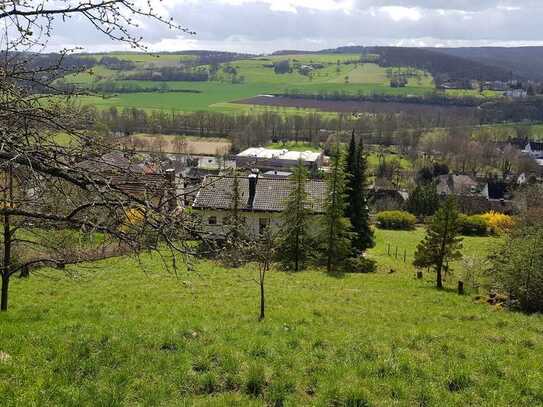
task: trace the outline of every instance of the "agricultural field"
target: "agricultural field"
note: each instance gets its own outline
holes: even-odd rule
[[[288,107],[292,109],[299,108],[330,112],[358,113],[365,112],[373,113],[377,112],[382,113],[396,113],[400,112],[413,113],[433,113],[437,114],[449,112],[453,113],[471,115],[477,109],[473,107],[447,105],[439,106],[414,103],[392,102],[359,101],[353,100],[326,100],[315,98],[303,98],[284,96],[280,96],[272,97],[268,95],[264,95],[237,101],[250,106],[258,105],[273,108]]]
[[[236,102],[264,94],[277,93],[296,92],[308,94],[339,92],[355,95],[388,94],[407,95],[422,95],[433,91],[434,85],[431,76],[424,72],[401,67],[385,69],[373,63],[355,63],[361,56],[357,54],[294,54],[242,59],[220,64],[219,69],[213,80],[204,82],[126,80],[127,72],[109,69],[100,64],[87,71],[65,76],[63,79],[66,83],[92,89],[101,84],[114,82],[117,86],[133,86],[145,91],[126,93],[107,93],[100,96],[81,96],[81,102],[103,109],[113,106],[120,107],[135,107],[151,110],[155,110],[245,112],[259,107]],[[191,55],[169,54],[156,55],[133,53],[112,53],[107,55],[136,63],[136,70],[166,67],[179,67],[195,58]],[[299,69],[293,68],[288,72],[280,74],[274,72],[273,63],[289,60],[291,67],[307,64],[318,67],[310,75],[302,74]],[[407,85],[402,88],[390,88],[390,75],[410,72]],[[89,56],[98,59],[107,54],[89,54]],[[227,69],[235,69],[237,82]],[[307,107],[308,111],[319,111],[324,109]],[[287,114],[295,111],[287,106]],[[306,110],[306,106],[301,106],[302,110]]]
[[[124,138],[122,143],[127,146],[136,148],[137,151],[142,151],[168,153],[177,153],[201,155],[223,155],[229,153],[231,146],[231,141],[225,138],[212,138],[208,137],[204,138],[190,136],[172,135],[163,135],[135,134]]]
[[[377,247],[369,253],[381,263],[379,273],[331,277],[316,269],[292,275],[274,270],[267,277],[267,315],[265,321],[257,322],[258,286],[254,283],[255,267],[228,270],[210,262],[196,262],[193,272],[179,271],[177,275],[163,271],[160,258],[142,255],[143,272],[134,259],[118,258],[70,268],[71,278],[52,270],[34,278],[13,280],[10,312],[0,314],[0,405],[339,405],[343,406],[432,405],[465,405],[526,406],[543,404],[543,318],[505,311],[448,290],[436,291],[431,273],[422,280],[415,279],[410,264],[386,254],[389,242],[411,253],[424,231],[408,232],[377,232]],[[495,242],[495,238],[470,238],[465,241],[467,254],[482,256]],[[450,278],[449,287],[457,280]]]

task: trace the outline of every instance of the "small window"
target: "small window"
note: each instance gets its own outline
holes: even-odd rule
[[[217,225],[217,217],[215,216],[209,216],[208,220],[208,224],[211,225]]]

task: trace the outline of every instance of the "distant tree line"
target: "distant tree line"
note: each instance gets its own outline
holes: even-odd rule
[[[500,163],[513,163],[513,167],[525,168],[531,164],[518,155],[515,149],[504,149],[503,143],[509,141],[522,148],[531,135],[527,127],[521,126],[511,129],[482,128],[472,138],[473,127],[479,124],[465,117],[438,115],[434,114],[378,113],[359,115],[340,113],[336,115],[323,115],[315,112],[297,115],[286,115],[276,111],[265,111],[258,113],[227,114],[216,112],[205,112],[147,111],[135,108],[99,110],[87,105],[84,109],[92,125],[108,129],[112,132],[128,134],[139,132],[154,134],[192,134],[202,136],[230,136],[235,150],[257,145],[267,144],[270,140],[274,142],[289,141],[309,142],[315,145],[323,143],[329,153],[338,133],[346,143],[352,129],[364,137],[365,143],[387,146],[396,145],[401,153],[416,158],[417,152],[437,154],[454,169],[462,172],[477,171],[485,166]],[[435,127],[452,127],[448,130],[428,132]]]
[[[100,58],[99,64],[113,70],[125,71],[132,70],[136,68],[136,64],[132,61],[120,59],[112,56],[107,55]]]
[[[403,103],[427,105],[448,106],[477,107],[489,100],[469,96],[461,97],[451,97],[439,92],[434,92],[423,95],[408,95],[410,96],[401,95],[385,94],[377,92],[370,94],[360,92],[357,94],[338,90],[332,91],[321,91],[317,93],[307,93],[297,89],[287,89],[284,93],[276,94],[279,96],[284,96],[303,99],[312,99],[338,101],[382,102],[389,103]]]
[[[194,112],[150,111],[134,108],[118,109],[114,107],[106,110],[99,110],[91,106],[85,106],[86,113],[96,122],[114,132],[131,133],[137,132],[171,134],[183,133],[204,136],[231,135],[236,148],[242,148],[267,143],[271,140],[275,142],[286,141],[303,141],[316,144],[329,142],[332,134],[345,134],[346,138],[353,128],[364,137],[366,143],[388,145],[399,144],[406,150],[411,146],[416,146],[424,128],[449,124],[453,125],[471,125],[475,123],[463,122],[461,116],[449,121],[423,114],[415,115],[387,113],[355,116],[351,114],[341,113],[334,115],[322,115],[318,113],[311,113],[296,115],[286,115],[273,111],[258,113],[225,114],[216,112]]]
[[[125,80],[137,80],[160,81],[189,81],[200,82],[209,80],[209,73],[207,69],[190,69],[175,67],[162,67],[160,68],[156,68],[144,70],[129,74],[125,76]]]

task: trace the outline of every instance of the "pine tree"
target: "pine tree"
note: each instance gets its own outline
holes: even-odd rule
[[[246,247],[249,243],[249,237],[246,230],[244,220],[241,209],[242,204],[239,178],[236,170],[233,171],[232,186],[230,197],[229,214],[224,220],[224,240],[221,249],[219,253],[219,257],[223,263],[229,267],[240,267],[243,263],[247,261],[246,257],[247,253]]]
[[[243,240],[244,235],[244,224],[240,208],[241,204],[241,194],[239,182],[239,178],[236,169],[233,172],[232,186],[230,206],[229,211],[229,215],[225,222],[228,227],[227,230],[227,238],[233,241]]]
[[[459,214],[457,210],[453,199],[449,198],[437,212],[434,216],[423,241],[419,243],[415,255],[414,265],[417,267],[434,267],[436,272],[436,284],[438,289],[443,288],[442,276],[444,265],[449,263],[449,261],[457,259],[461,257],[462,239],[458,237],[459,231]]]
[[[360,253],[374,246],[373,233],[369,224],[369,210],[365,191],[366,181],[367,162],[364,153],[364,148],[362,138],[356,147],[355,135],[353,131],[348,153],[346,166],[347,174],[347,185],[348,201],[345,214],[350,220],[354,234],[353,239],[353,250]]]
[[[350,221],[345,216],[345,212],[347,197],[346,192],[346,180],[344,159],[338,146],[332,156],[330,172],[327,177],[327,195],[325,205],[325,213],[323,217],[323,252],[326,260],[327,270],[330,273],[336,271],[338,265],[350,255],[352,250],[351,241],[352,237]]]
[[[306,185],[308,177],[308,172],[300,159],[294,170],[290,180],[291,191],[286,202],[285,210],[282,215],[282,225],[280,235],[281,237],[278,251],[281,255],[280,261],[283,268],[298,271],[303,269],[308,256],[311,250],[311,245],[309,231],[309,225],[311,213],[309,195],[306,190]]]
[[[411,193],[406,204],[407,210],[411,213],[417,216],[433,216],[439,207],[440,201],[439,195],[438,195],[435,182],[430,182],[428,183],[419,183]]]

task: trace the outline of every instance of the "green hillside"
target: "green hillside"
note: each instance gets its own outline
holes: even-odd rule
[[[85,97],[81,99],[84,104],[90,104],[102,109],[113,106],[122,107],[137,107],[147,109],[171,109],[185,111],[212,110],[218,111],[247,110],[251,106],[234,104],[233,102],[263,94],[293,92],[312,94],[339,92],[355,95],[366,94],[380,94],[419,95],[431,92],[434,88],[431,76],[423,72],[405,68],[385,69],[373,63],[359,63],[360,54],[297,54],[241,59],[219,64],[217,72],[211,80],[206,82],[174,81],[127,80],[128,76],[139,72],[157,70],[164,68],[181,68],[188,62],[196,60],[194,55],[167,54],[157,55],[134,53],[91,54],[97,60],[106,55],[136,63],[133,71],[116,71],[99,64],[86,72],[67,75],[63,79],[66,83],[89,89],[98,89],[105,84],[113,84],[120,87],[137,87],[134,92],[126,93],[100,91],[105,97]],[[399,73],[409,73],[407,86],[400,88],[390,88],[390,76]],[[288,73],[276,73],[272,64],[288,60],[291,68]],[[316,67],[305,75],[300,68],[304,66]],[[174,92],[178,90],[185,90],[197,91],[201,93]],[[201,69],[209,69],[209,65],[203,65]]]
[[[12,310],[0,315],[0,404],[5,406],[26,405],[297,405],[338,406],[439,405],[540,405],[543,401],[543,375],[541,368],[543,318],[504,311],[455,293],[433,289],[433,274],[428,274],[424,280],[415,280],[410,266],[385,254],[388,243],[398,244],[410,253],[423,232],[377,232],[377,246],[370,255],[380,261],[381,271],[375,274],[332,277],[315,270],[294,274],[272,271],[267,278],[267,318],[257,323],[258,286],[254,282],[255,271],[251,266],[229,271],[209,262],[198,263],[195,270],[174,275],[163,272],[161,259],[141,256],[147,272],[142,272],[135,261],[122,258],[71,268],[72,279],[53,271],[28,279],[13,279]],[[466,240],[466,252],[481,256],[493,239],[474,238]]]

